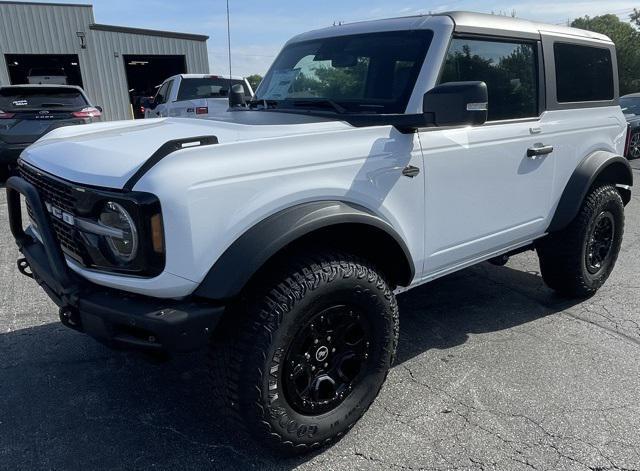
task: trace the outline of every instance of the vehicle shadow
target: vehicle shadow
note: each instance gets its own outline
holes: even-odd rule
[[[204,354],[184,355],[163,364],[151,363],[136,355],[111,351],[53,321],[53,307],[46,317],[48,324],[0,334],[0,468],[13,469],[245,469],[290,469],[308,460],[309,456],[286,460],[261,449],[221,424],[220,411],[212,410],[207,383]],[[554,297],[536,275],[484,264],[437,281],[400,296],[401,326],[397,365],[433,349],[445,350],[466,342],[470,334],[501,331],[531,322],[566,308],[569,304]]]

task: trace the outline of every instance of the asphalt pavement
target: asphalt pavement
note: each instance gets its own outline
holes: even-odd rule
[[[219,470],[252,469],[279,470],[299,469],[496,470],[639,470],[640,462],[640,190],[626,210],[627,226],[621,255],[612,277],[595,297],[579,303],[558,298],[542,282],[534,252],[514,256],[504,268],[484,263],[400,295],[401,329],[398,358],[377,401],[352,432],[329,450],[289,460],[273,455],[220,424],[218,411],[212,410],[205,374],[206,365],[203,353],[181,356],[163,364],[151,363],[137,355],[111,351],[91,339],[65,328],[57,320],[57,310],[35,283],[19,274],[14,264],[18,254],[7,228],[6,201],[3,190],[0,194],[0,470]],[[640,162],[633,162],[636,181],[640,181]]]

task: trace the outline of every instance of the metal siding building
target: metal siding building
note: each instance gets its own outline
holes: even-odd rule
[[[18,82],[12,79],[10,67],[19,64],[17,60],[9,64],[6,57],[30,59],[35,57],[63,55],[77,57],[77,62],[71,63],[78,67],[82,85],[93,103],[104,108],[104,119],[131,119],[131,110],[129,88],[130,75],[125,56],[144,56],[148,61],[165,57],[182,58],[184,73],[208,73],[209,69],[206,36],[95,24],[92,5],[62,4],[0,1],[0,86]],[[154,75],[148,79],[155,84],[159,84],[170,74],[162,76],[162,64],[158,63]],[[137,64],[145,64],[141,59]]]

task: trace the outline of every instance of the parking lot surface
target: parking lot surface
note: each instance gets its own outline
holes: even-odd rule
[[[268,469],[531,470],[640,470],[640,192],[627,208],[626,235],[616,270],[604,288],[591,299],[576,303],[557,297],[542,284],[536,255],[531,252],[513,257],[505,268],[482,264],[401,295],[401,335],[397,361],[377,401],[350,434],[332,448],[309,456],[287,459],[272,455],[219,424],[219,413],[210,406],[203,353],[183,356],[162,364],[151,363],[136,355],[112,351],[58,323],[56,308],[34,282],[20,275],[14,265],[18,254],[7,228],[5,191],[0,192],[0,470]],[[640,163],[633,162],[636,181],[640,181]]]

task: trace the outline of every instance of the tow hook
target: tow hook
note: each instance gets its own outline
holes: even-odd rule
[[[19,258],[17,261],[18,270],[19,270],[21,274],[30,278],[33,279],[34,277],[28,262],[25,258]]]
[[[79,315],[76,309],[69,306],[64,306],[59,309],[59,314],[61,322],[65,325],[76,330],[81,329],[81,325]]]

